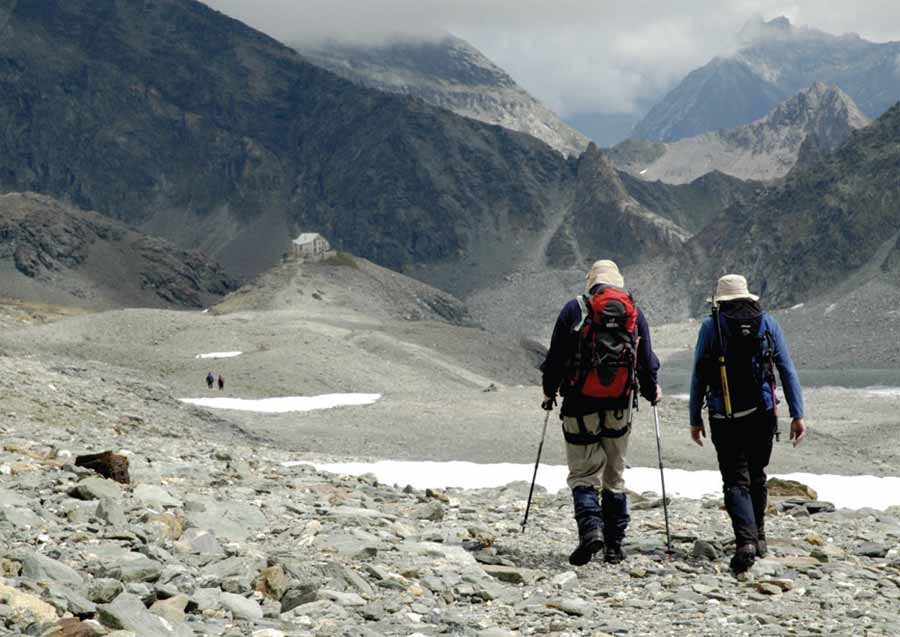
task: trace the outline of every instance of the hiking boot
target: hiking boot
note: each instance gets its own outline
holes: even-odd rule
[[[582,566],[588,563],[597,552],[603,550],[604,546],[602,530],[598,528],[587,532],[586,534],[580,537],[579,544],[569,557],[569,563],[574,566]]]
[[[756,546],[753,544],[747,544],[738,548],[730,561],[730,569],[737,575],[747,571],[754,565],[756,554]]]
[[[768,553],[767,544],[765,537],[760,537],[756,543],[756,556],[760,558],[766,557]]]
[[[620,544],[610,544],[605,547],[604,552],[604,561],[609,564],[618,564],[625,560],[625,556],[623,550]]]

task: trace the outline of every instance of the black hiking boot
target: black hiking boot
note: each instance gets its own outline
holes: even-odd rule
[[[588,532],[580,538],[579,544],[569,557],[569,563],[574,566],[582,566],[590,562],[594,555],[605,548],[601,529],[597,528]]]
[[[730,568],[736,576],[749,570],[755,562],[756,554],[756,546],[753,544],[745,544],[737,549],[730,561]]]
[[[756,545],[756,556],[760,558],[765,558],[768,553],[767,543],[766,539],[763,535],[762,537],[758,538]]]
[[[621,544],[616,543],[607,545],[604,550],[604,561],[609,564],[618,564],[625,560],[625,556]]]

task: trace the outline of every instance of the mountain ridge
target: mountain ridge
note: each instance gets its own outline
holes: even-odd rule
[[[870,265],[873,258],[882,253],[881,262],[873,264],[868,279],[893,272],[900,249],[898,244],[883,246],[886,240],[900,231],[896,210],[900,203],[900,183],[897,179],[896,167],[900,157],[900,106],[899,102],[872,124],[856,132],[847,143],[813,165],[792,171],[785,179],[748,205],[728,209],[693,238],[689,247],[702,253],[703,265],[693,270],[709,278],[722,269],[745,272],[774,305],[784,306],[807,300],[828,291]]]
[[[873,43],[854,35],[836,36],[813,29],[795,27],[784,17],[768,22],[756,21],[744,26],[742,48],[730,55],[718,57],[692,72],[656,104],[636,127],[634,136],[643,139],[668,142],[720,129],[731,129],[762,117],[779,102],[818,81],[837,86],[851,97],[867,117],[878,117],[900,98],[900,66],[897,62],[900,51],[900,42]]]
[[[807,165],[814,162],[818,157],[831,152],[846,141],[852,132],[866,126],[870,121],[858,108],[851,98],[838,88],[817,82],[805,90],[777,105],[764,117],[734,129],[715,131],[662,144],[633,140],[614,148],[611,152],[619,167],[650,181],[658,179],[670,183],[690,182],[713,169],[742,179],[769,180],[785,176],[800,160]]]
[[[469,43],[455,36],[449,35],[437,41],[400,41],[374,46],[350,45],[336,42],[315,46],[296,46],[297,50],[310,61],[347,79],[375,89],[417,97],[428,103],[486,123],[498,125],[537,137],[563,154],[577,156],[586,149],[589,140],[519,86],[510,76]]]

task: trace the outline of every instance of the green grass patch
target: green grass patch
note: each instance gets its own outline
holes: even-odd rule
[[[348,267],[359,269],[359,266],[352,255],[344,252],[337,252],[332,256],[330,256],[322,261],[323,264],[331,266]]]

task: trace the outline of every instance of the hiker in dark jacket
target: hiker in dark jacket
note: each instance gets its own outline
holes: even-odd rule
[[[224,390],[224,385],[225,383],[223,375],[219,374],[218,379],[218,389],[220,390]]]
[[[208,371],[208,373],[206,377],[206,381],[209,389],[212,389],[215,381],[215,377],[213,375],[212,371]]]
[[[624,280],[615,263],[607,260],[596,261],[586,277],[586,291],[589,297],[571,300],[563,308],[556,322],[549,350],[542,367],[544,400],[541,406],[548,411],[554,407],[557,392],[564,392],[560,415],[566,440],[568,475],[567,483],[573,494],[575,516],[579,534],[579,544],[568,560],[574,565],[583,565],[590,561],[595,553],[603,550],[606,563],[618,563],[624,559],[622,544],[629,519],[624,479],[625,459],[630,431],[632,393],[628,399],[629,408],[611,410],[596,399],[584,396],[576,389],[567,390],[574,372],[573,359],[581,337],[579,329],[583,316],[582,304],[605,286],[624,289]],[[641,395],[655,404],[661,397],[657,379],[659,361],[653,352],[648,324],[639,308],[637,314],[638,347],[636,371]]]
[[[766,472],[778,427],[775,368],[780,378],[791,416],[790,437],[795,447],[805,436],[803,401],[799,379],[777,321],[762,310],[756,295],[750,294],[744,276],[731,274],[722,277],[718,283],[714,303],[718,304],[722,347],[712,317],[707,318],[701,326],[696,347],[690,397],[691,438],[701,447],[706,433],[701,411],[705,402],[708,408],[711,435],[722,477],[725,505],[732,522],[736,545],[730,566],[736,574],[751,568],[756,558],[766,555],[765,513],[767,503]],[[719,354],[723,352],[731,415],[727,413]]]

